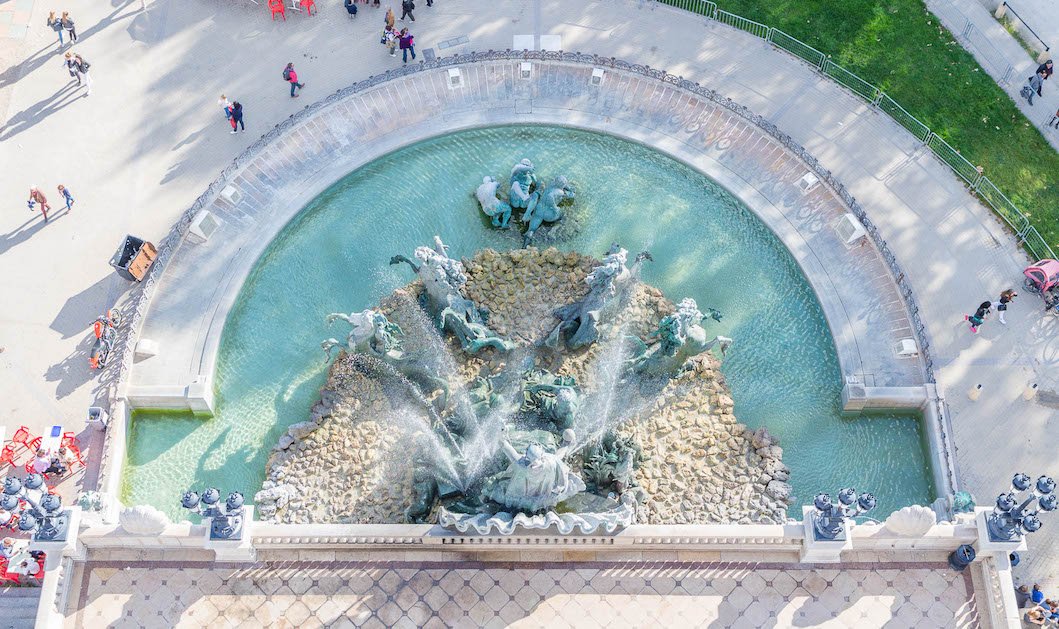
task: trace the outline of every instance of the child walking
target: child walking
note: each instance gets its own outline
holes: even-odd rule
[[[75,200],[72,195],[68,188],[61,184],[60,183],[57,187],[59,193],[61,194],[65,201],[65,207],[68,212],[72,210],[72,205],[74,204]]]
[[[981,325],[984,323],[985,319],[991,311],[992,303],[991,301],[983,301],[978,307],[974,315],[965,315],[964,320],[970,322],[970,330],[972,334],[977,334]]]

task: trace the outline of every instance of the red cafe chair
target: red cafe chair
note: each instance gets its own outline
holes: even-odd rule
[[[269,0],[268,6],[271,12],[273,22],[277,14],[281,15],[285,22],[285,7],[282,0]]]
[[[60,445],[62,447],[66,447],[72,444],[76,446],[80,443],[76,437],[76,433],[69,431],[68,432],[64,432],[61,438]]]
[[[18,430],[12,435],[11,440],[13,446],[21,448],[29,448],[30,446],[31,434],[26,426],[20,426]]]
[[[306,13],[308,15],[313,15],[316,11],[316,7],[315,0],[299,0],[299,4]]]
[[[0,453],[0,469],[2,469],[8,465],[15,467],[17,466],[16,461],[15,449],[10,445],[5,445]]]

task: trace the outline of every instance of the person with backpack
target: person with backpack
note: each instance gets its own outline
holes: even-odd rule
[[[416,21],[412,12],[415,8],[414,2],[411,0],[402,0],[402,15],[399,20],[404,21],[405,17],[409,17],[412,21]]]
[[[404,64],[408,62],[408,55],[410,51],[413,60],[415,60],[416,56],[414,48],[414,37],[409,32],[407,28],[403,28],[400,33],[400,47],[402,50]]]
[[[230,111],[231,114],[232,128],[231,134],[236,134],[236,126],[239,125],[244,133],[245,131],[245,126],[243,123],[243,106],[237,101],[232,103]]]
[[[80,75],[84,77],[84,82],[86,86],[86,92],[85,97],[89,96],[91,92],[92,80],[89,74],[90,64],[78,54],[74,54],[74,59],[75,65]]]
[[[64,11],[62,14],[61,22],[63,27],[68,33],[71,43],[76,42],[78,38],[76,33],[74,20],[69,17],[69,13]]]
[[[1029,78],[1027,83],[1020,89],[1020,95],[1028,101],[1029,105],[1033,106],[1033,97],[1035,92],[1037,96],[1042,96],[1042,90],[1044,78],[1044,71],[1039,71]]]
[[[298,82],[298,76],[293,66],[293,62],[289,62],[283,71],[283,80],[290,82],[290,97],[297,97],[300,95],[296,93],[296,89],[300,89],[304,87],[304,84]]]
[[[47,19],[47,26],[49,27],[58,34],[60,49],[64,46],[63,30],[64,31],[61,19],[57,18],[54,11],[51,11]]]

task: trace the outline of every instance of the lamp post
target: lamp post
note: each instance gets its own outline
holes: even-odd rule
[[[847,518],[854,518],[870,511],[876,506],[876,499],[871,493],[865,492],[858,496],[854,488],[850,487],[839,490],[838,495],[839,504],[833,504],[830,494],[820,493],[814,499],[813,510],[810,514],[814,536],[816,540],[837,540],[844,539],[845,531],[845,522]]]
[[[1042,475],[1033,483],[1027,474],[1018,473],[1013,476],[1011,489],[997,497],[995,506],[990,514],[986,516],[986,527],[989,541],[997,543],[1020,542],[1025,534],[1038,531],[1042,524],[1038,516],[1039,512],[1050,512],[1059,507],[1059,497],[1055,494],[1056,482],[1050,477]],[[1037,508],[1031,511],[1034,501]]]
[[[214,540],[241,540],[243,531],[245,499],[240,492],[230,492],[224,504],[220,503],[220,490],[211,487],[204,490],[201,495],[196,492],[190,490],[184,493],[181,503],[182,507],[205,518],[209,518],[210,524],[209,539]]]
[[[69,509],[64,509],[60,497],[47,492],[42,474],[33,473],[20,480],[14,477],[7,477],[4,481],[3,492],[0,496],[0,508],[19,516],[18,529],[31,534],[34,542],[65,542],[70,529],[71,516]]]

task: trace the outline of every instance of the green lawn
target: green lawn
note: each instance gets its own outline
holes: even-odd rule
[[[986,176],[1028,217],[1053,249],[1059,249],[1059,156],[1005,94],[919,0],[721,0],[719,8],[777,28],[831,56],[832,60],[877,86],[938,134],[972,163],[984,167]],[[1045,90],[1059,89],[1059,74],[1046,83]],[[1050,113],[1038,104],[1032,115],[1044,117]],[[1015,77],[1020,84],[1026,77]]]

